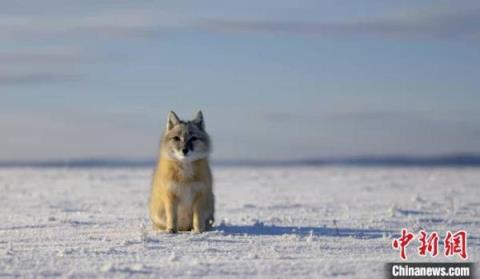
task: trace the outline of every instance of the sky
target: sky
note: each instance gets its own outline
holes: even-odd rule
[[[155,158],[168,113],[172,109],[185,119],[192,118],[197,110],[203,110],[207,130],[213,138],[213,158],[233,160],[274,160],[360,156],[411,155],[425,156],[460,152],[480,153],[480,1],[413,1],[150,1],[95,0],[75,1],[1,1],[0,6],[0,161],[99,158]]]

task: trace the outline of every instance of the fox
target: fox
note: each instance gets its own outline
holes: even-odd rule
[[[198,111],[193,119],[188,121],[181,120],[174,111],[169,111],[166,127],[161,138],[159,154],[152,181],[149,203],[149,213],[154,229],[174,233],[181,231],[191,231],[195,233],[200,233],[212,229],[214,221],[214,200],[212,174],[209,163],[209,155],[211,151],[210,137],[205,129],[205,124],[202,111]]]

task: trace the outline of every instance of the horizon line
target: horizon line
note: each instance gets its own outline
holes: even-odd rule
[[[279,166],[287,167],[304,166],[362,166],[421,167],[480,167],[480,153],[448,153],[450,154],[427,155],[363,155],[336,157],[324,157],[296,159],[213,159],[211,163],[215,166],[254,166],[258,167]],[[76,168],[103,167],[107,168],[122,167],[152,167],[156,164],[157,160],[152,158],[86,158],[57,159],[35,160],[12,160],[0,161],[0,168],[25,167],[40,168],[57,167]]]

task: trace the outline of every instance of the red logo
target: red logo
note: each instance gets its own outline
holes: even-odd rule
[[[466,231],[461,230],[453,234],[449,231],[447,231],[447,234],[444,240],[444,246],[445,248],[444,255],[448,257],[457,254],[463,259],[467,259],[467,235]]]
[[[408,233],[407,230],[408,229],[402,229],[401,233],[401,237],[398,239],[394,239],[392,245],[394,249],[400,249],[400,257],[404,260],[407,258],[405,249],[414,238],[414,236],[412,233]]]
[[[467,250],[467,231],[461,230],[453,234],[448,230],[443,242],[444,246],[444,255],[447,257],[457,255],[463,259],[468,259]],[[418,254],[423,257],[429,254],[433,257],[435,257],[440,253],[438,248],[440,236],[436,231],[429,234],[423,230],[419,232],[418,239],[419,244],[418,249]],[[394,239],[392,243],[393,248],[400,251],[400,257],[403,261],[407,259],[406,248],[415,237],[413,233],[408,232],[404,227],[401,231],[401,235],[398,239]]]
[[[422,230],[421,232],[420,230],[420,237],[419,239],[420,245],[418,249],[418,254],[421,256],[426,256],[427,253],[431,254],[431,256],[436,257],[438,254],[438,245],[439,237],[437,232],[433,232],[428,236],[426,232]]]

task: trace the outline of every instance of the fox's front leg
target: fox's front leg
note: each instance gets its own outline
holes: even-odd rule
[[[177,207],[178,209],[177,198],[172,194],[168,194],[165,203],[166,227],[166,231],[170,233],[176,233],[177,231]]]
[[[205,231],[205,222],[204,218],[205,212],[206,198],[204,193],[198,193],[193,202],[193,231],[196,233],[200,233]]]

